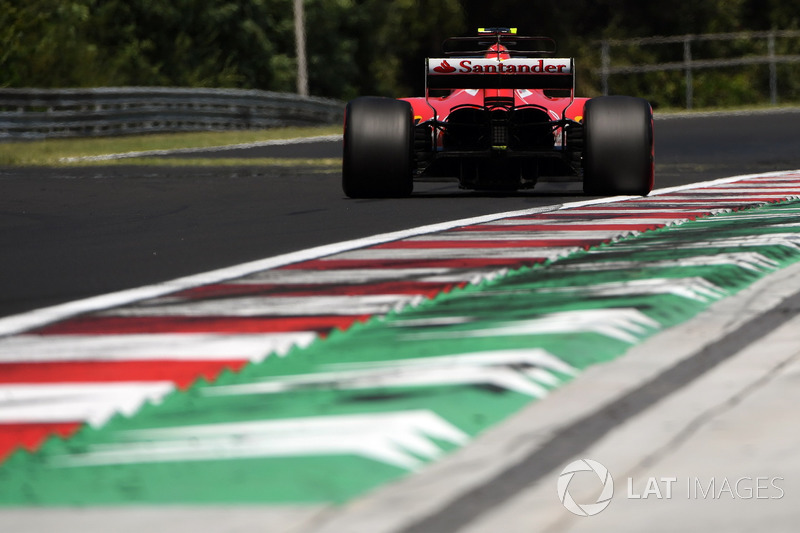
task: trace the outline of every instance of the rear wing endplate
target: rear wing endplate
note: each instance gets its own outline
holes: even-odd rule
[[[574,71],[572,58],[515,58],[500,60],[496,58],[427,58],[426,63],[426,89],[568,89],[574,91]]]

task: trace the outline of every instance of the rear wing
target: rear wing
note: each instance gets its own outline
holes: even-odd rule
[[[448,57],[444,58],[427,58],[426,63],[426,94],[429,89],[568,89],[574,95],[574,67],[572,58],[513,58],[509,59],[466,57]]]

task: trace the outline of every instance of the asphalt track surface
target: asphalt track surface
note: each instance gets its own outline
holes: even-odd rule
[[[287,167],[189,167],[94,166],[61,168],[0,168],[0,251],[0,317],[92,296],[165,281],[192,274],[321,245],[443,221],[580,200],[579,185],[561,185],[513,194],[485,194],[459,190],[454,183],[419,183],[409,199],[351,200],[342,195],[339,172],[323,172]],[[660,188],[733,175],[800,168],[797,125],[800,108],[753,114],[658,118],[656,122],[656,186]],[[341,146],[337,141],[290,146],[267,147],[225,152],[224,157],[339,157]]]

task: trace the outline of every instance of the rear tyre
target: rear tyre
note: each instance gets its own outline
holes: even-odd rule
[[[345,110],[342,182],[344,193],[351,198],[401,197],[410,195],[413,188],[413,150],[414,136],[412,106],[406,101],[377,97],[360,97],[349,102]]]
[[[583,159],[584,177],[583,188],[585,193],[596,195],[646,195],[652,190],[654,182],[654,142],[652,109],[645,99],[626,96],[608,96],[590,99],[585,105],[583,122],[585,141]]]

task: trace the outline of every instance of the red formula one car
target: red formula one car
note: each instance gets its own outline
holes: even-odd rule
[[[575,98],[575,70],[572,58],[555,58],[555,41],[549,38],[517,36],[514,28],[479,29],[478,36],[450,38],[444,42],[444,57],[426,59],[426,97],[396,99],[375,97],[359,97],[347,103],[344,124],[343,188],[346,195],[355,198],[409,196],[417,179],[450,177],[457,179],[461,188],[480,190],[514,190],[532,188],[539,180],[582,180],[584,193],[596,195],[646,195],[653,188],[654,162],[652,109],[645,99],[623,96]]]

